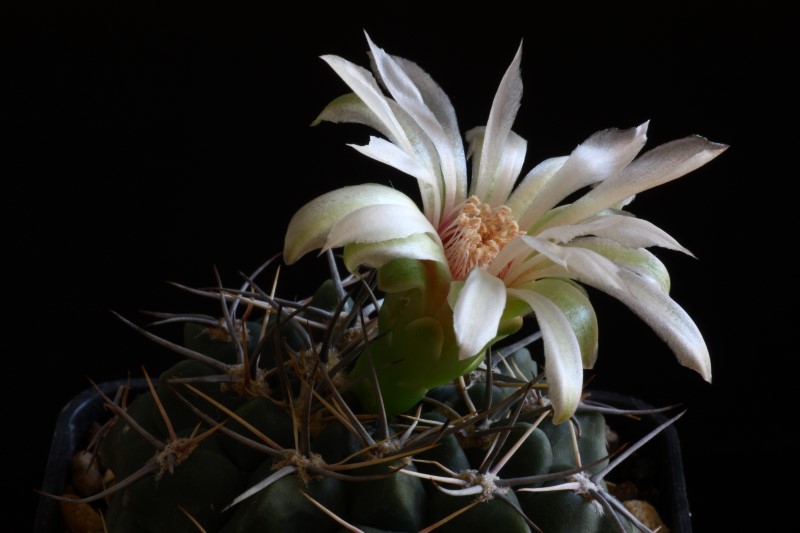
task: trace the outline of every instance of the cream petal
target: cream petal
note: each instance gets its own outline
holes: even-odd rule
[[[392,131],[378,115],[370,109],[358,95],[354,93],[348,93],[335,99],[326,106],[312,123],[311,126],[316,126],[325,121],[335,123],[355,123],[368,126],[378,131],[388,138],[392,138]]]
[[[424,184],[434,187],[438,187],[438,182],[436,177],[432,175],[429,168],[420,164],[419,159],[411,157],[394,144],[381,138],[375,137],[370,137],[370,141],[368,145],[349,145],[361,153],[376,160],[389,165],[401,171],[414,177]]]
[[[557,278],[565,280],[571,279],[570,274],[566,269],[547,260],[546,262],[542,262],[529,269],[530,265],[523,265],[520,272],[514,280],[508,286],[516,287],[520,286],[524,287],[527,283],[547,278]]]
[[[701,136],[691,136],[661,145],[645,153],[630,164],[622,172],[603,182],[548,221],[547,226],[562,225],[580,222],[641,192],[678,178],[706,164],[727,149],[726,145],[711,142]]]
[[[402,68],[418,89],[424,101],[443,128],[455,158],[456,172],[456,204],[466,198],[467,184],[467,173],[463,142],[455,111],[448,96],[435,81],[431,78],[429,74],[419,67],[416,63],[400,57],[392,56],[398,66]]]
[[[528,173],[510,195],[506,203],[514,215],[519,218],[527,209],[537,196],[546,183],[550,180],[565,163],[568,159],[568,156],[562,156],[547,159],[541,162]]]
[[[603,291],[623,302],[656,332],[672,349],[680,363],[699,372],[708,382],[711,378],[710,360],[707,348],[699,330],[687,313],[671,299],[657,280],[648,276],[641,276],[634,272],[618,266],[603,256],[591,250],[567,246],[559,246],[549,242],[526,238],[529,243],[555,262],[561,260],[572,278]],[[587,256],[574,255],[570,252],[580,249],[591,254]]]
[[[629,270],[641,276],[649,277],[655,281],[665,293],[669,293],[671,283],[669,273],[665,265],[652,253],[642,248],[630,248],[608,239],[593,237],[582,237],[572,241],[566,246],[586,248],[594,251],[609,259],[624,269]]]
[[[393,100],[388,100],[390,106],[410,141],[414,152],[409,152],[409,156],[418,160],[420,165],[428,169],[428,174],[436,178],[427,183],[419,182],[419,188],[426,216],[431,221],[436,220],[442,210],[442,203],[444,195],[442,184],[438,178],[439,164],[436,148],[425,133],[407,112]]]
[[[521,236],[519,239],[534,250],[545,256],[554,263],[561,266],[569,272],[571,278],[594,286],[601,285],[613,287],[622,290],[618,274],[621,268],[605,257],[589,249],[561,246],[535,237]]]
[[[573,150],[568,159],[553,178],[546,183],[519,216],[519,221],[521,229],[530,229],[547,212],[569,195],[588,185],[599,182],[616,175],[631,162],[645,144],[648,122],[637,127],[624,130],[612,128],[595,133]]]
[[[534,312],[541,331],[544,345],[545,367],[545,375],[548,387],[548,397],[554,409],[553,423],[561,423],[569,419],[574,413],[580,401],[583,383],[583,365],[580,346],[569,320],[557,305],[544,296],[530,290],[508,289],[508,293],[526,302]]]
[[[404,238],[372,243],[353,243],[345,246],[343,252],[343,261],[347,269],[351,272],[356,272],[359,266],[363,265],[378,269],[394,259],[411,259],[436,261],[446,266],[447,261],[440,243],[429,235],[417,233]]]
[[[497,335],[498,327],[506,302],[506,290],[504,284],[498,278],[476,267],[467,277],[455,303],[453,314],[453,322],[456,339],[459,349],[459,360],[467,359],[481,352],[492,339]]]
[[[505,148],[501,154],[499,162],[494,175],[492,183],[485,196],[479,198],[494,207],[506,204],[524,163],[527,147],[527,140],[510,130],[506,141]],[[468,131],[465,136],[469,144],[469,153],[473,158],[473,173],[477,174],[480,167],[485,131],[485,127],[477,127]]]
[[[373,43],[371,39],[367,36],[368,41],[376,67],[386,87],[397,103],[412,117],[436,148],[437,157],[440,167],[437,172],[442,182],[441,189],[444,195],[442,207],[445,211],[449,211],[455,203],[457,166],[456,155],[453,151],[449,138],[442,126],[424,101],[421,94],[411,78],[407,74],[391,57]],[[440,213],[436,213],[433,220],[434,225],[438,226]]]
[[[367,70],[352,63],[338,56],[332,55],[325,55],[321,57],[353,91],[376,116],[384,123],[387,136],[404,150],[410,153],[414,151],[410,142],[391,109],[386,97],[381,92],[371,73]]]
[[[330,231],[343,217],[368,205],[384,205],[389,204],[405,206],[419,210],[413,200],[401,192],[387,186],[376,184],[363,184],[359,185],[344,187],[324,194],[307,203],[296,212],[289,224],[285,239],[283,256],[286,264],[292,264],[309,252],[323,247]]]
[[[539,238],[562,243],[570,242],[577,237],[589,235],[610,239],[630,248],[643,248],[653,246],[658,246],[673,250],[680,251],[694,257],[692,253],[681,245],[671,236],[650,222],[632,216],[611,214],[595,217],[584,223],[562,226],[557,226],[546,229],[538,234]]]
[[[597,286],[597,288],[608,293],[621,301],[651,327],[654,331],[673,351],[680,364],[696,371],[707,381],[711,382],[711,365],[709,352],[703,337],[698,328],[686,311],[667,295],[655,280],[624,270],[620,270],[619,276],[626,289],[622,290],[612,287]]]
[[[416,205],[412,206],[391,204],[381,204],[379,205],[368,205],[352,211],[341,217],[329,231],[323,251],[352,243],[371,243],[403,238],[416,233],[427,233],[438,239],[436,230],[420,211]]]
[[[579,342],[581,353],[583,368],[592,369],[596,361],[599,339],[599,332],[598,323],[595,311],[584,288],[571,280],[560,278],[546,278],[527,284],[521,288],[530,290],[542,295],[558,306],[567,318]]]
[[[520,68],[522,49],[521,43],[516,53],[501,81],[494,99],[487,123],[482,146],[478,173],[473,175],[473,180],[471,184],[471,193],[483,199],[490,197],[495,181],[498,177],[496,173],[501,161],[508,137],[521,104],[523,86],[520,74]],[[506,188],[504,184],[497,188],[502,189]],[[517,175],[511,179],[515,180]]]

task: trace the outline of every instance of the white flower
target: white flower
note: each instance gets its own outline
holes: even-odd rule
[[[638,193],[677,178],[705,164],[727,148],[697,136],[675,140],[637,156],[645,144],[648,123],[626,130],[610,129],[593,134],[568,156],[545,160],[519,179],[526,151],[526,141],[510,129],[521,102],[520,48],[499,85],[486,126],[467,131],[468,150],[466,155],[451,100],[424,70],[406,59],[388,55],[367,37],[371,51],[372,73],[336,55],[322,57],[354,92],[332,101],[316,121],[365,123],[383,136],[370,138],[369,144],[354,149],[411,175],[418,180],[422,209],[408,196],[385,185],[369,184],[346,187],[324,194],[298,210],[287,231],[284,258],[290,264],[311,250],[344,247],[345,265],[354,272],[361,265],[379,268],[400,257],[446,263],[452,277],[450,298],[459,359],[481,353],[496,338],[502,314],[512,302],[534,313],[543,335],[546,377],[557,421],[569,417],[579,402],[584,369],[594,365],[597,346],[597,318],[584,290],[575,281],[603,290],[623,302],[653,328],[674,351],[679,362],[711,380],[710,357],[702,335],[688,314],[668,296],[669,276],[663,264],[645,248],[657,246],[690,253],[664,231],[621,210]],[[586,192],[574,202],[561,205],[565,198],[585,188]],[[472,158],[471,180],[467,171],[467,159]]]

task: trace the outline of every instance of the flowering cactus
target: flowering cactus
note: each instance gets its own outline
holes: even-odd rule
[[[389,55],[369,41],[374,74],[333,55],[324,58],[354,91],[326,106],[317,121],[350,121],[370,125],[382,135],[355,149],[417,178],[421,203],[381,183],[354,185],[329,192],[304,205],[288,224],[283,257],[290,264],[316,248],[328,254],[331,276],[303,301],[286,300],[262,290],[257,279],[277,255],[233,288],[183,289],[220,302],[221,316],[187,313],[151,313],[159,323],[184,323],[184,340],[178,344],[119,317],[145,336],[183,359],[136,391],[126,385],[108,393],[97,388],[111,416],[97,430],[78,464],[77,475],[94,466],[96,484],[74,483],[77,493],[47,494],[63,504],[65,521],[85,510],[103,530],[134,533],[185,532],[317,531],[322,533],[387,531],[622,532],[660,530],[625,504],[605,476],[681,415],[674,416],[626,447],[610,441],[605,415],[627,415],[641,420],[654,410],[625,409],[582,394],[583,370],[596,363],[599,324],[583,284],[615,296],[648,323],[673,349],[679,362],[711,380],[709,354],[700,331],[683,309],[669,297],[670,280],[666,268],[647,248],[657,246],[690,253],[664,231],[626,211],[636,194],[690,172],[720,154],[726,147],[692,135],[641,154],[648,125],[594,133],[568,156],[547,159],[520,178],[527,143],[510,129],[521,102],[520,50],[502,79],[485,127],[468,130],[464,149],[451,101],[427,73],[410,61]],[[525,315],[535,316],[544,346],[544,372],[527,347],[536,334],[493,351],[492,345],[521,329]],[[332,250],[341,247],[348,276],[343,280]],[[91,530],[75,524],[69,531]]]
[[[548,158],[520,178],[527,142],[511,129],[521,101],[520,48],[502,79],[485,126],[467,131],[465,151],[453,107],[445,93],[424,70],[411,61],[388,54],[368,38],[373,73],[335,55],[322,57],[354,92],[335,99],[315,121],[364,123],[381,133],[356,150],[416,178],[419,185],[421,209],[413,199],[390,187],[372,183],[345,187],[326,193],[303,206],[292,219],[285,239],[284,260],[291,264],[310,251],[343,247],[344,261],[351,273],[363,266],[378,268],[380,289],[386,293],[379,331],[384,334],[357,366],[355,376],[366,375],[368,365],[375,365],[386,407],[392,413],[409,408],[434,386],[452,380],[479,365],[488,347],[521,327],[521,317],[534,313],[544,342],[546,379],[557,422],[572,416],[580,398],[584,369],[592,368],[597,357],[598,327],[594,309],[579,282],[602,290],[626,304],[668,342],[679,362],[711,380],[710,358],[704,339],[689,315],[669,296],[670,281],[666,267],[646,248],[656,246],[691,253],[663,230],[625,210],[636,194],[687,174],[720,154],[727,147],[694,135],[668,143],[637,156],[645,144],[648,122],[626,130],[610,129],[593,134],[568,156]],[[372,386],[363,385],[359,391],[366,404],[375,406]],[[586,194],[569,204],[562,201],[582,189]],[[472,158],[472,173],[468,178],[467,160]]]

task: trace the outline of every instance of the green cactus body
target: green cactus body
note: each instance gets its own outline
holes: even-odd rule
[[[221,531],[225,533],[247,533],[254,532],[275,533],[309,531],[324,533],[337,530],[338,525],[305,497],[304,493],[338,515],[345,515],[346,509],[345,493],[339,480],[331,478],[311,480],[306,483],[295,476],[290,475],[280,479],[268,487],[241,503],[235,511],[229,511],[233,516]],[[270,474],[271,466],[265,464],[266,468],[261,468],[255,478],[264,478]]]
[[[512,533],[530,533],[530,528],[513,506],[520,507],[514,492],[509,491],[503,495],[503,499],[495,498],[485,502],[480,502],[470,509],[464,512],[442,526],[439,530],[444,533],[476,533],[490,531],[500,531]],[[460,510],[467,505],[473,502],[469,499],[451,496],[437,492],[432,496],[431,501],[433,519],[440,520]]]
[[[433,475],[441,475],[445,469],[455,472],[462,472],[471,469],[469,460],[456,435],[450,434],[439,440],[434,448],[414,455],[421,462],[415,463],[417,469],[421,472]],[[445,416],[435,411],[422,414],[423,419],[444,423],[449,421]],[[428,489],[435,490],[432,484],[428,484]]]
[[[619,532],[613,521],[606,513],[598,501],[572,491],[559,491],[555,492],[531,493],[518,493],[521,508],[545,533],[572,533],[576,532],[615,533]],[[628,532],[636,531],[624,517],[617,515]]]
[[[100,461],[120,479],[127,477],[141,468],[147,461],[153,457],[155,450],[152,443],[147,440],[139,433],[124,418],[116,418],[101,442],[98,452]],[[155,403],[150,393],[139,395],[129,406],[127,412],[136,422],[160,437],[164,436],[152,418],[152,411],[155,407]]]
[[[607,450],[605,416],[580,410],[569,423],[553,424],[547,411],[546,390],[528,388],[528,382],[542,383],[537,362],[528,349],[493,354],[491,401],[487,403],[489,382],[484,364],[473,369],[462,384],[448,383],[434,387],[412,408],[387,417],[384,431],[379,417],[352,398],[347,374],[361,359],[351,357],[328,381],[321,372],[334,372],[320,360],[309,366],[306,358],[326,342],[327,329],[304,340],[301,332],[286,320],[275,338],[264,338],[277,324],[274,315],[265,321],[249,321],[239,349],[230,337],[197,324],[185,327],[185,346],[235,369],[238,353],[252,354],[251,366],[266,370],[257,386],[233,387],[235,372],[224,372],[206,360],[183,359],[160,375],[154,395],[148,389],[132,396],[125,413],[136,423],[118,417],[107,427],[97,458],[121,481],[157,460],[173,442],[198,442],[171,468],[156,468],[111,496],[105,517],[111,533],[194,532],[198,523],[206,532],[339,532],[355,526],[365,532],[415,532],[442,522],[435,530],[464,532],[493,530],[526,533],[541,527],[545,532],[576,531],[595,533],[614,531],[614,523],[596,500],[573,488],[550,492],[525,492],[570,482],[577,466],[599,462],[584,475],[596,474],[606,463]],[[312,299],[329,312],[339,308],[332,283],[323,285]],[[364,353],[363,347],[347,348],[329,346],[329,354]],[[318,322],[320,314],[309,308],[295,314]],[[359,338],[338,332],[344,344]],[[632,530],[627,520],[620,515],[626,531]],[[275,361],[283,361],[284,373],[275,366]],[[607,490],[601,479],[595,486]],[[151,436],[147,439],[135,426]]]
[[[138,481],[119,495],[130,518],[147,530],[153,533],[164,531],[194,533],[197,528],[179,508],[184,510],[208,529],[217,531],[225,522],[225,516],[219,511],[245,487],[245,475],[223,453],[215,439],[207,439],[199,445],[184,462],[177,466],[172,474],[165,474],[159,479],[148,477]],[[202,492],[196,489],[203,486]]]
[[[551,443],[544,432],[540,428],[535,428],[525,436],[532,425],[528,423],[518,422],[508,434],[507,440],[501,449],[500,457],[510,452],[513,446],[517,445],[519,439],[526,438],[511,455],[498,474],[502,476],[511,478],[536,476],[548,473],[553,463],[553,453]]]
[[[283,448],[292,448],[294,444],[292,419],[288,413],[271,399],[261,397],[248,400],[235,411],[236,416],[246,421],[254,429],[267,436],[273,441]],[[264,461],[264,453],[231,438],[222,439],[222,446],[234,463],[244,470],[252,470]],[[243,435],[252,435],[249,429],[244,426],[237,420],[233,420],[228,425],[229,429]]]
[[[424,525],[427,504],[425,489],[420,479],[396,472],[392,473],[391,467],[397,468],[405,466],[407,470],[416,471],[415,465],[404,465],[398,461],[365,470],[363,474],[378,473],[389,474],[385,478],[372,481],[351,481],[351,516],[355,522],[382,529],[395,529],[401,531],[417,531]]]
[[[183,342],[185,347],[204,354],[224,363],[232,364],[237,361],[237,353],[234,345],[230,340],[230,334],[227,328],[222,325],[215,327],[189,322],[184,325]],[[241,325],[238,333],[244,340],[243,346],[248,353],[255,353],[258,341],[262,328],[262,324],[251,321],[246,321],[244,331],[241,330]]]
[[[553,453],[552,471],[563,471],[577,467],[576,454],[572,445],[572,434],[574,431],[582,464],[586,465],[600,460],[599,464],[589,469],[590,474],[602,469],[607,463],[604,459],[608,454],[606,443],[606,425],[604,417],[598,413],[579,413],[574,417],[576,424],[572,428],[567,424],[553,424],[548,421],[542,423],[541,428],[550,442]]]
[[[204,363],[193,360],[185,360],[177,363],[160,375],[156,391],[161,402],[169,416],[171,423],[177,427],[191,426],[197,423],[198,417],[184,401],[179,397],[178,393],[188,399],[194,396],[192,392],[184,388],[177,388],[169,382],[173,379],[186,379],[207,377],[217,375],[219,371]],[[196,387],[216,400],[230,408],[235,408],[243,402],[242,398],[232,395],[227,395],[219,384],[211,383],[194,383]],[[216,419],[222,417],[222,411],[209,402],[191,402],[206,414]],[[153,423],[159,427],[162,434],[166,434],[165,423],[159,409],[153,408],[151,412]]]

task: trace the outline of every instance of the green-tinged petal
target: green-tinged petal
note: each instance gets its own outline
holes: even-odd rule
[[[399,170],[416,178],[421,182],[433,187],[438,188],[438,178],[431,172],[429,167],[422,165],[419,159],[411,156],[399,148],[394,144],[381,138],[371,137],[368,145],[359,146],[359,145],[349,145],[361,153],[378,161],[389,165]]]
[[[527,303],[517,298],[510,295],[506,291],[506,304],[498,326],[498,330],[497,335],[492,344],[502,339],[519,331],[523,325],[523,317],[531,313],[531,310]]]
[[[390,137],[391,132],[376,114],[354,93],[348,93],[335,99],[327,105],[312,123],[311,126],[316,126],[325,121],[336,123],[355,123],[368,126],[380,132],[387,137]]]
[[[661,337],[673,351],[680,364],[696,371],[707,381],[711,382],[711,365],[709,353],[701,332],[686,311],[661,290],[661,286],[651,279],[624,270],[619,272],[627,290],[621,291],[611,289],[607,292],[621,301],[633,311]]]
[[[710,357],[704,340],[698,328],[686,312],[671,299],[658,282],[653,279],[619,267],[607,268],[600,266],[607,258],[589,249],[555,245],[547,242],[547,246],[540,246],[556,261],[562,258],[572,278],[603,291],[623,302],[654,330],[671,348],[681,364],[697,371],[708,382],[711,378]],[[586,256],[571,254],[578,250],[590,253]]]
[[[425,102],[443,128],[447,136],[451,149],[455,156],[456,162],[456,203],[466,198],[467,184],[467,178],[466,161],[461,133],[457,120],[455,111],[448,96],[434,80],[421,68],[416,63],[400,57],[392,56],[395,61],[406,73],[416,86]]]
[[[548,387],[548,397],[554,408],[553,423],[561,423],[569,419],[574,413],[579,403],[583,384],[583,366],[580,346],[569,320],[557,305],[545,296],[530,290],[508,289],[509,294],[525,301],[533,310],[542,333],[545,358],[545,375]]]
[[[491,192],[498,177],[497,171],[503,157],[503,153],[507,148],[506,143],[521,103],[523,86],[520,74],[520,67],[522,51],[521,43],[515,55],[503,77],[494,98],[485,130],[481,151],[480,164],[477,174],[474,174],[470,189],[471,193],[483,199],[487,199],[492,196]],[[499,189],[506,189],[505,185],[501,185]],[[513,176],[512,181],[517,178]]]
[[[596,286],[599,284],[622,289],[618,275],[620,268],[607,258],[589,249],[564,246],[560,246],[544,240],[528,236],[521,236],[516,239],[545,256],[554,263],[566,269],[570,278]]]
[[[592,135],[575,149],[558,172],[538,193],[532,200],[523,213],[518,214],[520,228],[529,230],[547,212],[569,195],[584,187],[616,175],[631,162],[645,144],[648,122],[637,127],[624,130],[614,129],[603,130]]]
[[[597,318],[593,307],[584,289],[570,280],[564,279],[547,278],[539,280],[521,287],[538,293],[547,298],[556,305],[568,319],[580,346],[583,368],[589,369],[594,367],[597,356],[599,333]]]
[[[486,346],[497,334],[499,322],[504,310],[506,301],[506,290],[502,281],[479,268],[475,268],[467,277],[455,303],[453,321],[454,330],[459,348],[459,359],[464,360],[484,350]]]
[[[699,372],[704,379],[710,381],[711,375],[709,354],[701,333],[686,312],[672,300],[664,290],[662,284],[649,276],[645,277],[619,266],[604,256],[590,249],[568,246],[560,246],[531,237],[519,237],[555,263],[564,267],[572,278],[603,291],[620,300],[638,315],[672,348],[681,364]]]
[[[403,238],[413,234],[422,233],[430,234],[433,238],[438,238],[436,231],[416,205],[412,206],[392,204],[382,204],[378,205],[368,205],[352,211],[341,217],[330,230],[323,251],[333,248],[337,248],[352,243],[368,243]]]
[[[592,250],[606,257],[623,268],[652,279],[658,284],[665,293],[670,293],[670,277],[666,266],[652,253],[642,248],[629,248],[611,240],[592,237],[584,237],[573,240],[568,246],[582,247]]]
[[[545,277],[569,277],[569,272],[560,264],[555,264],[546,256],[537,252],[522,238],[518,237],[509,242],[494,259],[487,271],[502,278],[507,286],[515,287],[522,283],[531,281]]]
[[[591,235],[612,240],[631,248],[644,248],[652,246],[658,246],[673,250],[680,251],[688,255],[693,256],[691,252],[680,244],[672,237],[664,231],[648,221],[631,216],[613,214],[594,217],[584,223],[551,227],[537,234],[539,238],[562,243],[567,243],[580,236]]]
[[[446,266],[447,261],[440,243],[427,234],[414,234],[405,238],[373,243],[353,243],[345,246],[343,261],[348,271],[355,272],[360,265],[379,268],[394,260],[403,258],[410,259],[435,261]]]
[[[369,205],[403,205],[416,208],[414,201],[404,194],[392,188],[377,184],[364,184],[345,187],[323,194],[300,208],[290,221],[285,238],[284,259],[287,264],[292,264],[309,252],[323,247],[332,228],[343,217],[356,210]]]
[[[618,174],[604,181],[550,220],[548,226],[571,224],[582,221],[607,208],[615,206],[626,199],[641,192],[678,178],[706,164],[727,149],[726,145],[711,142],[701,136],[691,136],[661,145],[645,153],[634,161]]]
[[[421,180],[420,191],[426,216],[432,220],[440,210],[439,185],[432,171],[434,167],[432,161],[435,148],[425,139],[424,135],[397,103],[387,99],[387,104],[413,147],[414,152],[406,152],[397,144],[393,144],[398,152],[405,154],[409,159],[413,159],[414,163],[401,163],[389,157],[379,157],[377,153],[372,153],[368,147],[350,145],[366,155],[384,163],[391,165]],[[358,123],[372,127],[389,139],[395,138],[392,130],[354,93],[349,93],[334,100],[324,109],[311,126],[318,125],[321,121]],[[418,167],[423,167],[425,171],[420,171]]]
[[[500,155],[500,159],[496,168],[494,177],[486,196],[480,199],[494,207],[506,204],[508,200],[514,185],[520,174],[525,158],[527,147],[527,141],[512,131],[510,131],[503,151]],[[485,130],[484,126],[468,130],[465,136],[469,144],[468,157],[473,157],[473,174],[477,173],[480,166]]]
[[[435,147],[439,166],[438,171],[445,197],[442,208],[449,211],[455,203],[456,183],[459,164],[447,133],[423,99],[422,95],[412,79],[385,51],[375,45],[371,39],[367,36],[368,43],[371,50],[375,68],[378,72],[381,80],[394,99],[415,122]],[[438,213],[433,222],[438,225]]]
[[[390,140],[397,144],[404,150],[410,153],[413,152],[412,146],[394,114],[386,98],[382,93],[371,73],[367,70],[352,63],[338,56],[332,55],[326,55],[321,57],[354,92],[384,125],[385,130]]]
[[[530,246],[518,237],[513,239],[503,247],[494,259],[487,270],[495,276],[500,276],[502,272],[505,280],[513,279],[513,274],[509,279],[508,275],[507,277],[509,266],[513,269],[515,264],[519,264],[534,253]]]
[[[568,160],[568,156],[562,156],[547,159],[543,161],[536,166],[528,173],[514,190],[507,201],[506,206],[510,208],[513,214],[518,217],[525,212],[544,186]]]

